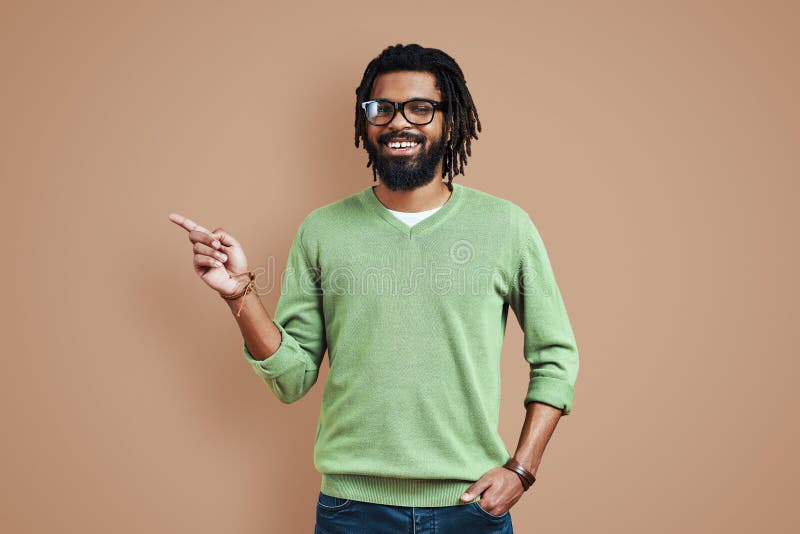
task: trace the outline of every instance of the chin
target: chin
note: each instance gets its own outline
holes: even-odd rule
[[[421,143],[417,150],[411,154],[394,154],[385,146],[378,147],[370,141],[365,140],[365,148],[372,158],[374,167],[384,186],[393,191],[410,191],[430,183],[436,178],[436,166],[442,161],[445,150],[445,145],[443,140],[428,146],[426,142]]]

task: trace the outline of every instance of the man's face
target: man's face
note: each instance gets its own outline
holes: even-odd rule
[[[382,183],[392,190],[411,190],[431,182],[435,176],[441,176],[441,163],[445,150],[445,141],[442,135],[444,121],[441,110],[435,110],[433,121],[426,125],[416,125],[408,122],[399,110],[389,124],[380,126],[366,125],[367,136],[364,142],[365,149],[373,158],[375,168],[379,175]],[[394,102],[403,102],[416,98],[425,98],[441,102],[441,92],[435,87],[436,79],[433,73],[420,71],[398,71],[379,75],[375,79],[370,99],[385,99]],[[414,147],[394,149],[387,146],[390,141],[412,141],[418,144]]]

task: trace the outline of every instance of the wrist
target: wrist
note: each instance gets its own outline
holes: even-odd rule
[[[226,293],[219,291],[218,294],[223,298],[227,300],[236,300],[245,294],[247,289],[253,282],[255,275],[249,270],[244,272],[230,275],[231,279],[237,278],[239,281],[233,291]]]
[[[219,292],[220,297],[227,301],[231,307],[237,303],[240,303],[239,308],[236,315],[239,316],[244,303],[244,299],[248,293],[254,291],[254,281],[255,275],[250,271],[246,271],[246,272],[233,275],[230,277],[242,277],[244,279],[232,293],[225,293]]]
[[[519,448],[514,454],[510,456],[510,459],[515,461],[527,470],[534,475],[536,475],[541,458],[535,456],[533,452],[528,452]]]
[[[505,463],[503,467],[517,474],[522,484],[524,491],[527,491],[536,481],[534,474],[529,471],[512,457]]]
[[[238,286],[236,290],[229,294],[218,293],[220,297],[229,302],[238,301],[244,297],[247,292],[251,289],[251,284],[252,283],[248,282],[239,286]]]

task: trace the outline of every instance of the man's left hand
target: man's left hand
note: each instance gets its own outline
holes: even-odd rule
[[[522,497],[524,490],[519,476],[514,472],[504,467],[500,466],[491,469],[483,475],[480,479],[470,486],[461,498],[462,502],[471,502],[476,496],[481,495],[480,506],[486,511],[493,515],[502,515],[507,511]]]

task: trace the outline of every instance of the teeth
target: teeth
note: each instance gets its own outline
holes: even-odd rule
[[[391,142],[387,145],[392,148],[403,148],[416,146],[419,143],[413,142]]]

